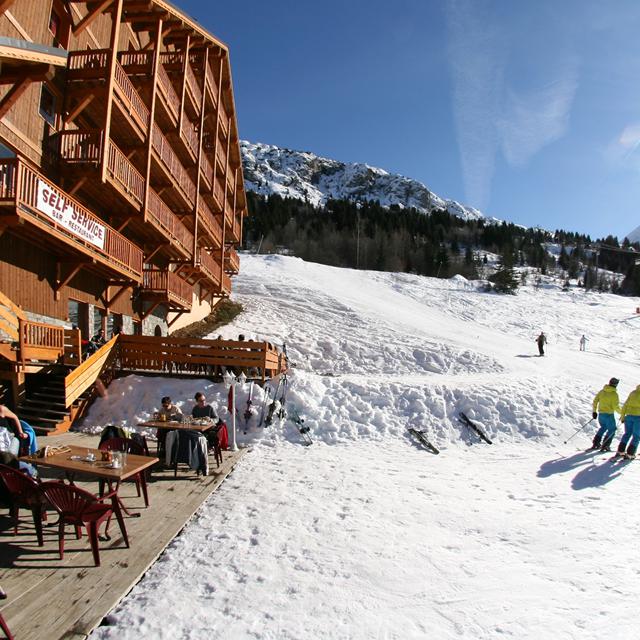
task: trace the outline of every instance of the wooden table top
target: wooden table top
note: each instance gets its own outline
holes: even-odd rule
[[[101,456],[102,452],[98,449],[70,445],[65,447],[53,455],[41,458],[34,455],[19,457],[20,460],[36,465],[60,469],[70,473],[80,473],[87,474],[113,481],[119,481],[124,480],[152,466],[160,460],[156,457],[144,456],[126,453],[126,462],[122,468],[112,468],[110,462],[102,461]],[[92,462],[86,461],[87,452],[92,452],[97,459]]]
[[[187,430],[203,432],[215,427],[215,423],[211,422],[204,424],[199,424],[195,422],[191,423],[186,423],[167,421],[159,421],[153,420],[140,423],[137,424],[138,427],[155,428],[169,430]],[[200,419],[192,419],[196,421]]]

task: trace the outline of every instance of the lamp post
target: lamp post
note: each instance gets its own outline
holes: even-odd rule
[[[227,370],[223,376],[223,380],[225,387],[228,391],[228,408],[231,414],[231,440],[230,447],[231,451],[237,451],[238,449],[236,442],[236,422],[235,393],[235,382],[236,380],[235,375]]]

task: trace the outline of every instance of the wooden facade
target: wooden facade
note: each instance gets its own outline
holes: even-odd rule
[[[239,261],[235,249],[240,243],[246,207],[228,48],[172,4],[161,0],[7,0],[0,2],[0,291],[34,319],[70,327],[72,305],[94,308],[104,327],[109,314],[128,319],[137,327],[152,315],[167,321],[189,313],[194,301],[213,303],[230,294],[231,276],[238,273]],[[86,331],[98,330],[92,319]]]

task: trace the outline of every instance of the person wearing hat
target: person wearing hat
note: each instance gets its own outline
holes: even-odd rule
[[[611,378],[609,382],[598,392],[593,401],[593,418],[598,420],[600,427],[595,435],[591,449],[600,449],[605,452],[611,450],[611,444],[615,435],[616,429],[615,412],[621,412],[618,394],[616,388],[620,381],[616,378]]]
[[[624,455],[628,459],[635,459],[637,448],[640,441],[640,385],[638,385],[629,395],[626,401],[622,407],[620,421],[624,422],[625,430],[618,447],[617,456]],[[629,441],[629,447],[626,446]]]

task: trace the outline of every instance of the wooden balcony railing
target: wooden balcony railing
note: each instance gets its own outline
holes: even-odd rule
[[[225,225],[231,229],[233,229],[234,217],[233,213],[233,209],[228,198],[225,203],[224,211]]]
[[[220,143],[216,146],[215,157],[216,161],[219,167],[220,173],[224,173],[226,170],[226,158],[224,153],[222,149],[222,145]]]
[[[205,86],[209,91],[211,95],[212,99],[214,105],[217,105],[218,99],[218,89],[214,74],[210,64],[207,64],[205,71]]]
[[[231,195],[233,195],[236,185],[235,171],[229,167],[226,176],[226,180],[228,189]]]
[[[159,157],[187,201],[191,206],[195,202],[196,188],[169,142],[163,134],[157,124],[154,123],[152,130],[152,145],[153,149]]]
[[[111,141],[109,141],[107,172],[114,182],[119,186],[121,191],[130,196],[139,205],[143,205],[144,197],[145,180],[143,175],[135,169],[133,165],[119,148]]]
[[[167,302],[175,304],[184,309],[191,309],[193,294],[193,286],[188,283],[172,271],[156,269],[145,269],[143,274],[144,276],[142,288],[142,295],[151,294],[162,299]]]
[[[210,238],[214,246],[219,247],[222,242],[222,228],[220,223],[206,203],[203,198],[199,199],[198,213],[199,223],[203,226],[205,231]]]
[[[65,339],[64,328],[62,327],[19,319],[19,352],[18,357],[24,366],[27,360],[34,361],[32,360],[55,362],[64,354],[64,343]]]
[[[142,277],[143,251],[92,213],[75,199],[18,159],[1,159],[0,164],[0,205],[15,207],[16,215],[51,233],[59,240],[101,263],[136,281],[140,281]]]
[[[179,119],[180,107],[180,100],[166,71],[163,65],[159,65],[158,74],[158,92],[164,100],[167,107],[176,123]]]
[[[219,116],[220,128],[225,140],[228,136],[229,132],[229,127],[230,119],[227,115],[221,102],[220,104],[221,108],[219,110]]]
[[[202,94],[201,90],[190,63],[186,64],[186,73],[187,87],[191,94],[192,99],[197,112],[199,112],[202,98]]]
[[[153,51],[128,51],[118,53],[118,59],[121,65],[126,69],[127,73],[140,73],[149,74],[152,68],[154,53]]]
[[[75,131],[65,131],[60,134],[59,139],[60,145],[59,150],[60,158],[67,163],[99,163],[102,157],[103,139],[103,132],[99,130],[77,130]]]
[[[80,80],[107,80],[109,50],[105,49],[86,51],[73,51],[69,53],[67,79],[71,81]],[[147,131],[149,123],[149,111],[133,84],[129,79],[126,72],[120,63],[116,61],[115,77],[116,91],[129,114],[143,132]]]
[[[232,247],[228,247],[225,252],[224,260],[225,262],[224,266],[226,272],[236,274],[239,272],[240,262],[238,254]]]
[[[187,117],[183,117],[180,134],[182,138],[189,148],[194,157],[197,157],[199,142],[199,135],[196,127]]]
[[[220,279],[221,271],[220,266],[208,252],[203,248],[198,248],[197,253],[197,265],[206,277],[217,286],[220,286]]]
[[[204,150],[201,156],[201,172],[204,180],[206,184],[205,185],[209,191],[212,187],[213,183],[213,167]]]
[[[214,180],[213,195],[216,202],[216,206],[217,206],[220,213],[223,209],[224,203],[225,202],[224,195],[224,191],[220,183],[219,177]]]
[[[116,91],[124,104],[127,107],[130,117],[135,121],[145,134],[148,130],[150,115],[149,109],[147,108],[134,85],[129,79],[123,67],[116,61],[115,75],[116,85]]]
[[[196,111],[199,113],[202,94],[196,78],[189,61],[186,66],[186,79],[187,91],[190,95]],[[160,54],[161,63],[164,67],[174,72],[182,72],[184,67],[184,52],[164,52]]]
[[[230,295],[232,289],[231,278],[227,273],[223,273],[222,276],[221,293],[225,296]]]
[[[167,239],[173,244],[178,245],[186,257],[191,257],[193,250],[193,235],[157,194],[153,189],[150,189],[148,198],[147,215],[157,227],[164,231],[167,235]]]

